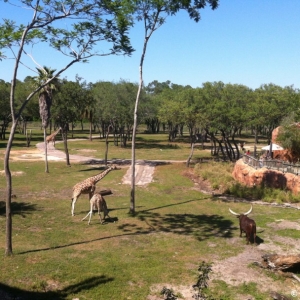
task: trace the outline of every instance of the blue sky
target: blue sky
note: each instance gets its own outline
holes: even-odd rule
[[[201,21],[197,23],[189,19],[187,13],[183,12],[168,18],[166,23],[154,33],[149,42],[144,65],[144,81],[146,85],[155,79],[161,82],[169,80],[173,83],[195,87],[201,87],[203,82],[221,81],[225,83],[242,84],[254,89],[263,84],[273,83],[282,86],[288,86],[292,85],[296,88],[300,88],[300,0],[220,0],[220,5],[218,9],[213,11],[208,7],[201,12]],[[93,57],[88,64],[76,64],[60,76],[74,81],[76,73],[88,82],[105,81],[113,81],[117,82],[122,79],[137,83],[139,79],[139,63],[144,39],[142,23],[138,23],[130,32],[132,45],[136,50],[131,57],[120,56],[100,57]],[[45,65],[54,69],[59,69],[68,63],[67,58],[56,52],[52,52],[47,46],[37,45],[31,50],[33,56],[40,65]],[[25,23],[30,20],[30,14],[24,13],[19,13],[18,9],[10,7],[0,0],[0,20],[4,18],[21,20]],[[0,78],[10,82],[13,69],[13,60],[2,60],[0,64]],[[18,79],[22,80],[27,76],[35,76],[35,74],[22,66],[19,67]]]

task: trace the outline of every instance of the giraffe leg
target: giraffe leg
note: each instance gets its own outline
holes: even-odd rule
[[[90,216],[89,219],[88,225],[89,224],[90,224],[92,213],[92,211],[89,211],[87,215],[81,220],[83,221],[84,220],[89,216]]]
[[[108,213],[107,211],[106,215],[111,221],[111,218]]]
[[[109,215],[109,210],[108,210],[106,202],[103,196],[100,197],[102,197],[101,206],[101,210],[103,211],[104,217],[104,221],[105,219],[106,215],[111,221],[111,217]]]
[[[76,204],[77,198],[78,197],[74,197],[73,199],[72,197],[71,208],[71,215],[74,216],[75,202]]]
[[[89,201],[90,201],[94,194],[95,189],[95,185],[94,184],[91,188],[90,192],[89,193]],[[94,202],[93,205],[92,209],[95,210],[96,208],[96,206]]]
[[[98,205],[98,213],[101,225],[102,223],[103,225],[102,217],[101,219],[101,214],[100,209],[101,211],[100,206],[100,202]],[[105,219],[105,216],[104,217]]]
[[[93,211],[93,201],[90,201],[90,210],[86,216],[81,220],[83,221],[84,220],[89,216],[88,226],[89,225],[90,225],[92,215]]]

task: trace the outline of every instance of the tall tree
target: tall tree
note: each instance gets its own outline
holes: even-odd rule
[[[200,9],[204,9],[207,4],[214,10],[218,7],[219,0],[193,0],[195,1],[187,0],[176,0],[172,1],[166,0],[142,0],[138,1],[132,1],[134,15],[138,21],[142,21],[144,25],[144,36],[143,49],[141,55],[139,67],[139,86],[136,98],[134,113],[134,120],[132,142],[132,146],[131,169],[132,167],[131,180],[130,205],[130,213],[135,214],[135,142],[138,119],[137,117],[139,101],[143,85],[143,66],[148,43],[152,34],[164,24],[168,16],[173,16],[181,10],[187,11],[191,19],[197,22],[200,20]]]
[[[130,25],[129,20],[121,8],[120,1],[102,1],[94,0],[84,1],[80,0],[68,1],[61,1],[51,0],[43,2],[39,0],[31,1],[19,0],[19,6],[14,4],[14,9],[25,9],[28,16],[28,11],[32,11],[32,16],[29,21],[24,24],[17,24],[17,21],[5,19],[0,25],[0,59],[10,58],[6,52],[8,50],[14,60],[13,73],[11,82],[10,97],[10,105],[12,120],[12,124],[9,138],[5,154],[4,165],[7,185],[6,196],[6,247],[5,251],[6,255],[12,255],[12,216],[11,205],[12,181],[9,163],[10,152],[17,124],[23,111],[27,104],[40,90],[48,85],[67,69],[77,62],[85,62],[91,57],[96,55],[103,56],[114,54],[125,54],[129,55],[133,50],[130,44],[127,32]],[[31,49],[45,43],[47,43],[53,48],[67,57],[66,65],[57,71],[52,77],[35,89],[24,99],[20,108],[16,111],[15,102],[15,92],[19,65],[24,64],[23,56],[27,54],[35,64]],[[100,52],[93,50],[97,44],[102,41],[108,42],[110,47],[105,44],[104,50]],[[4,1],[9,5],[11,3]]]
[[[114,102],[115,96],[115,84],[112,82],[106,82],[100,81],[93,84],[92,91],[93,97],[95,100],[95,121],[97,125],[101,128],[102,133],[102,137],[106,137],[108,129],[109,127],[109,131],[112,131],[113,119],[114,113],[110,115],[110,110],[114,110],[112,111],[115,112],[113,105],[109,105]]]
[[[93,92],[96,103],[95,113],[100,123],[102,124],[103,137],[107,131],[108,126],[110,126],[110,130],[114,135],[114,144],[119,146],[119,135],[120,137],[121,147],[126,147],[127,140],[130,140],[131,132],[133,124],[133,119],[134,101],[137,90],[137,84],[125,81],[124,79],[116,83],[108,82],[96,82],[93,87]]]
[[[53,120],[56,125],[61,128],[63,139],[67,165],[70,165],[69,155],[67,141],[67,136],[70,125],[73,135],[73,129],[76,125],[76,123],[80,121],[82,117],[82,113],[85,109],[90,107],[90,91],[86,89],[86,82],[80,82],[81,78],[77,77],[75,82],[71,81],[63,80],[58,86],[58,90],[55,98],[53,102],[52,117]]]
[[[267,136],[270,143],[273,129],[277,127],[280,123],[284,117],[288,116],[291,112],[297,110],[295,103],[295,95],[290,87],[285,88],[272,84],[265,84],[260,87],[253,92],[253,96],[251,101],[249,101],[249,124],[254,127],[255,139],[255,155],[256,153],[256,145],[258,142],[258,135],[263,129]]]
[[[55,78],[50,83],[46,84],[39,94],[39,109],[40,115],[42,122],[42,127],[44,131],[44,137],[45,159],[45,172],[48,173],[49,171],[47,152],[46,130],[49,124],[51,112],[50,111],[52,103],[52,97],[53,93],[52,91],[56,89],[56,85],[59,78]],[[53,77],[56,70],[44,66],[43,68],[36,68],[38,72],[38,76],[35,79],[38,86],[42,85],[46,82]]]

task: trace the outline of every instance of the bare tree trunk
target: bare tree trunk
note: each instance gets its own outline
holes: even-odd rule
[[[109,134],[111,127],[111,125],[109,125],[107,129],[106,137],[105,142],[106,146],[105,155],[105,166],[107,166],[108,149],[109,142],[108,141]]]
[[[26,129],[26,143],[28,148],[30,145],[32,134],[32,130],[31,129],[29,130]]]
[[[132,147],[131,166],[131,172],[132,170],[131,177],[131,183],[130,202],[130,213],[133,214],[135,213],[135,142],[136,138],[137,120],[137,112],[140,94],[143,83],[142,72],[142,63],[141,61],[140,70],[140,81],[136,99],[134,114],[134,121],[132,137]],[[144,57],[144,51],[142,57]]]
[[[46,129],[44,126],[44,139],[45,155],[45,172],[48,173],[49,173],[48,163],[47,150],[47,146],[46,133]]]
[[[130,213],[133,214],[135,213],[135,145],[137,125],[137,113],[140,96],[143,85],[143,65],[145,57],[148,42],[153,32],[157,29],[156,27],[159,21],[159,15],[161,11],[159,9],[151,18],[153,17],[153,20],[147,24],[147,17],[148,19],[146,12],[144,15],[144,26],[145,34],[143,48],[139,68],[139,85],[137,94],[136,99],[134,111],[134,119],[132,137],[132,153],[131,166],[132,170],[131,179],[130,205]]]
[[[277,270],[285,270],[290,269],[294,267],[299,267],[300,265],[300,255],[283,255],[271,254],[267,254],[262,256],[264,262],[263,263],[264,266],[270,269]]]
[[[45,173],[49,173],[48,161],[47,156],[47,149],[46,132],[46,128],[48,127],[50,119],[50,110],[52,102],[52,95],[50,91],[48,91],[45,87],[45,91],[39,94],[39,109],[40,115],[42,122],[42,126],[44,130],[44,134],[45,162]]]
[[[143,50],[140,63],[139,71],[140,77],[138,90],[135,104],[134,115],[134,120],[132,136],[132,146],[131,169],[132,173],[131,174],[131,183],[130,202],[130,213],[133,214],[135,213],[135,143],[136,139],[137,121],[137,113],[139,101],[140,96],[143,84],[143,64],[147,46],[148,38],[145,38]]]
[[[10,153],[14,136],[15,130],[16,130],[17,120],[12,123],[10,134],[7,145],[4,160],[4,166],[6,178],[7,185],[6,194],[6,240],[5,255],[11,255],[13,254],[12,245],[12,216],[11,205],[12,183],[12,179],[10,170],[9,165],[9,161]]]
[[[92,113],[91,113],[89,121],[90,121],[90,125],[89,132],[90,130],[89,135],[89,140],[92,141],[93,139],[92,135],[93,129],[93,120]]]
[[[194,146],[195,144],[196,143],[192,142],[190,155],[189,156],[186,163],[186,167],[189,167],[190,161],[192,158],[194,150]]]
[[[66,156],[66,160],[67,166],[71,166],[69,156],[67,141],[67,131],[65,127],[68,127],[66,126],[60,128],[62,128],[62,134],[64,146],[64,148]]]

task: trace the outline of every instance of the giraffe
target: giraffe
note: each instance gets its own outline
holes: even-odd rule
[[[114,170],[118,168],[114,165],[112,165],[104,171],[103,172],[96,175],[88,178],[83,181],[76,184],[73,188],[73,193],[71,205],[71,213],[73,217],[74,215],[75,203],[81,194],[89,194],[89,199],[91,199],[94,193],[96,187],[96,183],[100,181],[102,179],[112,170]]]
[[[46,137],[47,144],[49,144],[50,141],[52,141],[54,147],[55,145],[55,138],[58,133],[61,129],[61,127],[58,127],[60,128],[53,133]]]
[[[82,219],[82,221],[86,219],[89,216],[88,226],[90,223],[93,212],[94,206],[98,211],[98,213],[101,225],[105,221],[105,217],[108,216],[109,219],[111,219],[108,213],[108,210],[105,199],[103,197],[100,193],[95,193],[91,199],[90,200],[90,210],[86,216]],[[104,220],[102,221],[101,215],[101,211],[103,211],[104,216]]]

